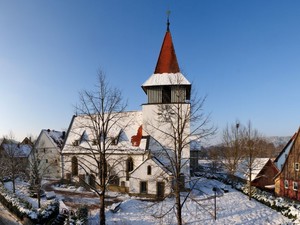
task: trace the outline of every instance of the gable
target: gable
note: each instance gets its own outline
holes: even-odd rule
[[[295,180],[299,180],[299,176],[297,172],[296,170],[295,172],[294,165],[296,163],[300,163],[300,142],[299,129],[289,152],[285,161],[282,169],[279,175],[282,175],[286,177],[287,178]]]

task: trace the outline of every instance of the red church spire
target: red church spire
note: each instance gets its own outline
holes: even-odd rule
[[[164,39],[159,56],[154,73],[156,74],[167,73],[176,73],[180,72],[179,66],[177,60],[174,47],[172,40],[171,34],[169,28],[170,23],[169,22],[169,17],[168,15],[167,26],[167,30]]]

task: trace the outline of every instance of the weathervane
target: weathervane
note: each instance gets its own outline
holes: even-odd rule
[[[170,26],[169,18],[171,11],[169,10],[167,10],[167,31],[169,31],[169,24]]]

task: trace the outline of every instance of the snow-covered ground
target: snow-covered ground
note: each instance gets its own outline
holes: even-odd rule
[[[202,178],[197,183],[194,190],[191,195],[192,199],[197,200],[197,203],[189,198],[186,202],[183,209],[183,218],[184,224],[273,224],[300,224],[285,217],[278,212],[254,200],[249,201],[247,196],[236,190],[231,188],[218,181]],[[121,201],[120,210],[114,213],[110,210],[116,203],[107,207],[106,214],[106,221],[108,225],[133,225],[176,224],[176,217],[172,208],[174,204],[174,198],[169,198],[161,202],[157,202],[143,201],[127,195],[119,194],[108,192],[111,200]],[[54,187],[54,192],[57,191],[56,196],[61,200],[67,204],[70,199],[74,203],[63,207],[74,207],[74,212],[79,204],[86,204],[91,207],[89,222],[90,225],[98,224],[98,209],[94,207],[99,203],[98,198],[78,188],[73,190],[69,188]],[[217,192],[216,204],[217,206],[217,221],[214,220],[214,196],[213,187],[229,189],[227,193]],[[17,194],[21,196],[26,196],[28,187],[26,183],[22,182],[18,182],[17,187]],[[36,204],[36,199],[26,198],[35,208]],[[5,184],[6,188],[11,189],[11,182]],[[62,191],[70,192],[64,196]],[[168,214],[163,217],[160,216],[165,213]],[[48,200],[43,199],[43,203]]]
[[[200,191],[193,192],[193,198],[199,200],[199,205],[188,199],[183,210],[183,218],[184,224],[244,224],[242,225],[251,224],[292,224],[292,221],[277,212],[262,204],[254,200],[249,201],[247,196],[215,180],[201,179],[197,184],[197,189]],[[116,213],[113,213],[107,209],[107,224],[122,225],[127,224],[136,225],[141,224],[145,225],[162,224],[176,224],[176,217],[172,210],[167,216],[160,218],[154,218],[169,210],[174,203],[174,199],[166,199],[164,202],[157,203],[142,201],[129,197],[122,202],[120,210]],[[210,198],[215,195],[212,189],[214,186],[221,187],[225,187],[230,191],[221,195],[220,192],[216,200],[217,206],[217,221],[214,220],[214,198]],[[90,219],[90,224],[97,224],[98,219],[97,215]]]

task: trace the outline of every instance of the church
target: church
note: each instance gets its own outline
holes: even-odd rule
[[[190,107],[191,84],[180,71],[173,43],[168,20],[167,28],[154,72],[142,85],[142,90],[147,96],[147,102],[142,105],[142,110],[123,112],[118,121],[109,130],[108,136],[111,140],[107,154],[106,164],[107,163],[108,190],[124,192],[134,196],[153,198],[162,198],[172,193],[172,187],[174,180],[174,174],[179,168],[183,187],[187,189],[190,176],[190,123],[189,119]],[[93,160],[91,148],[95,148],[97,142],[89,125],[89,118],[85,115],[75,115],[72,119],[67,132],[62,150],[62,158],[63,178],[78,181],[82,180],[92,186],[99,177],[97,163]],[[174,162],[180,158],[180,169]],[[174,127],[181,127],[175,132]],[[180,154],[175,150],[180,147]],[[176,141],[179,136],[181,141]],[[176,119],[180,117],[180,121]]]

